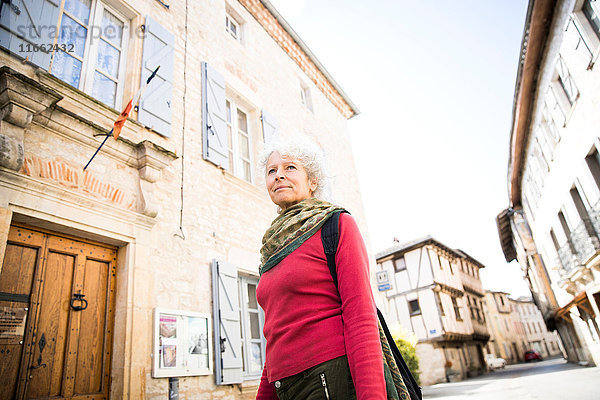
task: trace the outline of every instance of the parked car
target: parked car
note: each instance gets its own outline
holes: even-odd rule
[[[496,356],[492,354],[486,354],[485,359],[486,359],[486,363],[489,369],[493,369],[504,368],[506,365],[506,361],[502,358],[498,357],[494,357]]]
[[[529,350],[525,352],[524,357],[525,362],[534,361],[542,361],[543,359],[539,352],[538,352],[534,350]]]

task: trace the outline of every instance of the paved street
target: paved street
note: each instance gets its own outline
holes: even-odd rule
[[[600,393],[598,386],[600,379],[600,367],[588,368],[566,363],[562,358],[548,360],[536,363],[511,365],[502,370],[498,370],[479,377],[459,382],[439,384],[424,388],[424,399],[448,400],[471,399],[483,400],[510,399],[527,400],[531,399],[558,400],[572,399],[583,400],[600,400]]]

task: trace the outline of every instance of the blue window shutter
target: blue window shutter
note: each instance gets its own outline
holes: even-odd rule
[[[160,68],[156,76],[150,83],[139,104],[138,121],[162,135],[167,137],[171,136],[172,98],[174,36],[149,16],[146,16],[145,33],[142,64],[141,84],[142,86],[159,64]]]
[[[2,2],[2,11],[0,21],[0,45],[23,58],[28,57],[31,62],[48,71],[50,64],[51,52],[38,49],[33,50],[33,46],[45,45],[47,48],[53,44],[57,33],[57,28],[60,0],[13,0],[8,4]]]
[[[204,61],[202,64],[202,92],[203,106],[202,110],[203,138],[203,158],[225,169],[229,169],[229,160],[226,106],[225,83],[224,77]]]
[[[268,143],[279,134],[279,129],[277,120],[265,110],[263,108],[262,113],[262,118],[261,116],[262,121],[263,135],[264,143],[266,144]]]
[[[237,268],[232,264],[221,261],[213,260],[212,267],[213,305],[215,348],[215,372],[216,384],[221,385],[241,383],[243,370],[242,345],[242,340],[240,332],[240,324],[239,297]]]

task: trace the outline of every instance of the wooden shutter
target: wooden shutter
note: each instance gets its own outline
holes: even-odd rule
[[[50,48],[53,44],[56,36],[59,11],[59,0],[12,0],[8,3],[3,1],[0,22],[0,45],[23,58],[28,58],[33,63],[46,70],[49,70],[51,55]],[[32,46],[39,46],[44,45],[46,51]]]
[[[139,122],[152,129],[163,136],[171,137],[172,101],[174,36],[149,16],[146,16],[145,33],[143,51],[141,85],[145,84],[145,82],[159,64],[160,68],[156,76],[151,82],[139,103],[138,118]]]
[[[240,323],[239,298],[237,268],[230,263],[214,260],[212,266],[213,302],[215,342],[215,358],[216,362],[215,376],[217,385],[241,383],[243,369],[241,327]]]
[[[262,113],[262,118],[263,136],[264,142],[265,144],[269,143],[272,139],[278,135],[279,133],[278,123],[276,119],[265,110],[263,108]]]
[[[205,62],[202,62],[202,92],[203,106],[202,110],[203,130],[203,158],[222,168],[229,169],[228,140],[226,113],[225,81],[222,75]]]

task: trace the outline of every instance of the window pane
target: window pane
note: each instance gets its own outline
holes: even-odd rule
[[[248,295],[248,308],[253,309],[258,309],[256,297],[256,285],[250,284],[249,283],[247,287]]]
[[[600,16],[596,13],[592,7],[590,0],[587,0],[583,2],[582,10],[589,22],[597,36],[600,38]]]
[[[227,122],[231,123],[232,119],[231,118],[231,105],[229,101],[226,101],[226,108]]]
[[[259,317],[258,313],[256,312],[249,312],[248,317],[249,317],[250,327],[250,331],[251,339],[260,339]]]
[[[250,368],[251,371],[261,371],[262,369],[263,361],[262,363],[262,358],[261,347],[259,343],[253,343],[252,342],[251,347]]]
[[[64,10],[66,11],[82,22],[87,25],[89,22],[89,18],[91,6],[91,0],[65,0]]]
[[[79,86],[81,72],[82,66],[82,62],[62,51],[59,50],[55,52],[52,65],[52,74],[66,82],[74,87],[78,88]]]
[[[249,157],[249,141],[247,136],[243,134],[240,133],[238,136],[239,144],[239,152],[241,157],[244,158],[248,159]]]
[[[100,39],[98,46],[97,64],[97,68],[100,69],[116,79],[118,75],[119,63],[120,55],[120,51],[115,48],[105,41]]]
[[[247,133],[248,132],[247,125],[247,117],[245,113],[238,109],[237,111],[238,119],[238,129],[242,131]]]
[[[244,175],[244,179],[250,182],[251,180],[251,174],[250,163],[246,161],[243,161]]]
[[[58,42],[59,44],[74,45],[73,52],[80,57],[83,58],[87,34],[87,29],[66,15],[63,14]]]
[[[112,14],[105,10],[103,15],[102,28],[102,34],[104,38],[117,47],[121,47],[122,41],[123,23]]]
[[[116,87],[117,87],[116,83],[111,80],[100,73],[96,71],[94,74],[94,82],[93,87],[92,96],[97,99],[112,107],[115,107]]]

